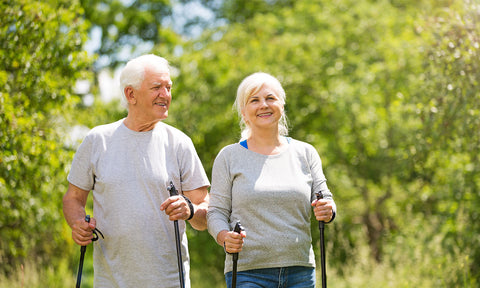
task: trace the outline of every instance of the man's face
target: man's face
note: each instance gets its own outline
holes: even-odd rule
[[[172,99],[171,92],[172,83],[169,72],[163,71],[158,71],[148,66],[145,70],[145,78],[140,88],[134,90],[136,102],[135,107],[135,116],[143,120],[143,122],[156,122],[168,118],[168,110]]]

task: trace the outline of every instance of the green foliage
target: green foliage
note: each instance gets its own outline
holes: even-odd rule
[[[287,93],[287,111],[293,137],[316,145],[323,160],[330,188],[334,191],[339,210],[339,219],[328,228],[334,230],[328,258],[339,276],[347,276],[365,256],[386,269],[396,269],[400,262],[406,264],[405,277],[412,273],[413,260],[400,256],[399,250],[415,247],[418,254],[431,252],[430,239],[439,239],[437,250],[447,254],[439,260],[433,258],[413,274],[417,278],[442,277],[443,283],[417,281],[421,287],[473,285],[478,274],[478,252],[459,250],[455,247],[480,247],[469,224],[479,219],[473,205],[478,205],[478,91],[475,87],[478,79],[479,12],[474,3],[466,1],[296,1],[293,6],[274,5],[272,11],[234,10],[239,17],[245,16],[249,21],[229,24],[214,31],[207,31],[201,39],[184,48],[184,54],[173,62],[181,73],[175,81],[174,102],[169,120],[192,137],[209,172],[215,155],[224,145],[238,141],[238,119],[232,109],[236,88],[244,77],[255,71],[268,71],[280,79]],[[404,247],[398,246],[399,239],[420,240]],[[447,268],[447,259],[459,259],[461,265]],[[415,227],[428,234],[423,237],[408,233]],[[213,256],[199,253],[202,260]],[[192,250],[200,249],[192,240]],[[451,277],[442,276],[447,269]],[[215,257],[222,257],[220,250]]]
[[[292,7],[296,1],[290,0],[252,0],[248,1],[238,0],[221,1],[201,0],[198,2],[200,2],[214,12],[218,19],[225,20],[229,23],[244,23],[254,18],[256,14],[271,13],[279,8],[277,7],[286,7],[284,6]],[[180,2],[189,2],[189,0],[180,0]]]
[[[88,66],[90,62],[81,45],[85,40],[87,27],[76,11],[80,9],[75,1],[20,1],[0,4],[0,16],[2,20],[0,52],[0,61],[2,65],[0,72],[0,129],[0,235],[0,252],[1,272],[7,272],[27,258],[32,261],[41,263],[60,257],[65,250],[61,209],[61,198],[66,189],[66,166],[73,154],[63,146],[66,124],[63,117],[71,112],[71,107],[80,99],[71,92],[76,79],[88,77]]]
[[[100,46],[94,51],[101,56],[101,63],[96,62],[100,67],[107,66],[114,68],[126,60],[121,55],[130,54],[136,55],[145,51],[145,44],[169,44],[171,39],[165,38],[165,34],[162,30],[169,30],[163,27],[162,22],[172,14],[172,8],[169,0],[137,0],[129,1],[107,0],[80,0],[80,5],[84,8],[86,20],[92,24],[90,34],[96,29],[100,34]]]
[[[169,59],[174,67],[173,101],[168,122],[190,135],[209,175],[215,156],[223,146],[239,140],[239,119],[232,107],[238,85],[245,76],[256,71],[268,72],[280,78],[287,93],[287,110],[292,137],[312,143],[321,155],[329,185],[335,196],[338,208],[338,219],[326,229],[329,284],[339,287],[475,287],[480,277],[479,220],[479,133],[480,95],[478,91],[480,28],[478,0],[407,0],[355,1],[299,0],[295,1],[204,1],[227,23],[179,47],[179,37],[170,30],[149,25],[153,15],[169,14],[169,3],[157,1],[150,14],[143,6],[127,6],[124,2],[104,1],[96,6],[90,1],[82,1],[88,21],[105,29],[113,24],[118,34],[104,33],[104,55],[112,55],[125,44],[124,39],[155,41],[154,52]],[[66,175],[73,153],[61,137],[66,127],[78,124],[89,127],[114,121],[126,115],[117,102],[104,104],[96,98],[93,106],[84,106],[71,91],[76,79],[92,79],[89,73],[91,62],[81,48],[88,28],[82,20],[78,2],[1,3],[1,58],[0,133],[0,262],[3,268],[17,271],[27,257],[39,265],[56,261],[61,253],[68,251],[69,266],[57,265],[64,278],[75,277],[78,247],[74,246],[61,214],[61,197],[66,189]],[[207,232],[188,229],[193,287],[224,287],[223,272],[224,251]],[[317,222],[312,221],[313,243],[318,256]],[[134,26],[144,34],[132,35],[129,26]],[[48,268],[37,273],[48,278]],[[97,86],[90,91],[98,97]],[[92,285],[88,275],[84,285]]]
[[[477,1],[465,1],[450,9],[440,9],[426,18],[425,31],[421,34],[427,41],[424,49],[428,58],[424,63],[425,83],[418,91],[417,99],[419,99],[418,112],[424,126],[421,150],[420,159],[424,160],[422,168],[416,163],[415,170],[416,174],[428,181],[433,186],[422,195],[422,203],[429,208],[428,215],[437,217],[442,220],[442,225],[438,227],[444,237],[441,244],[450,255],[456,253],[459,247],[480,247],[480,240],[475,235],[480,231],[472,224],[478,222],[480,216],[475,208],[480,202],[480,166],[479,162],[480,136],[478,132],[480,125],[479,114],[480,110],[478,84],[480,77],[480,14]],[[469,274],[475,279],[480,277],[480,249],[475,249],[469,253],[471,260]]]

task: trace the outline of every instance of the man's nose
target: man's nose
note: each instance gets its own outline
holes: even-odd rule
[[[161,88],[159,91],[160,95],[164,97],[168,96],[169,94],[170,96],[170,90],[169,92],[168,88],[164,87],[165,88]]]

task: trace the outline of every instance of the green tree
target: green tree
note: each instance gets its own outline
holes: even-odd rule
[[[437,216],[439,221],[435,226],[442,238],[441,243],[447,253],[454,255],[463,250],[465,254],[466,274],[475,279],[480,278],[480,240],[477,236],[480,230],[478,225],[479,215],[476,208],[480,203],[480,166],[479,162],[480,136],[478,132],[480,125],[479,115],[480,111],[480,94],[478,90],[480,75],[480,13],[477,1],[466,0],[449,3],[427,16],[421,34],[425,41],[424,51],[426,56],[423,65],[424,72],[421,76],[423,83],[419,86],[416,94],[417,104],[417,112],[423,128],[418,131],[416,137],[419,141],[416,146],[417,153],[414,157],[414,175],[431,184],[430,189],[423,189],[420,202],[417,208],[424,211],[427,217]],[[463,275],[456,275],[460,280]],[[472,287],[477,282],[471,282]]]
[[[125,55],[136,55],[147,52],[149,44],[151,48],[154,44],[163,44],[169,40],[162,31],[163,22],[172,14],[172,8],[169,0],[157,0],[153,1],[137,0],[129,1],[107,0],[80,0],[80,5],[83,7],[85,19],[91,24],[89,32],[92,37],[94,32],[100,34],[100,41],[94,52],[100,57],[97,63],[99,69],[106,66],[114,68],[126,61]]]
[[[338,220],[327,228],[327,255],[329,279],[338,287],[422,287],[455,286],[474,287],[478,285],[480,256],[478,235],[479,175],[479,94],[478,90],[480,35],[478,1],[468,0],[292,1],[200,1],[217,13],[218,21],[199,38],[184,43],[154,15],[168,16],[171,8],[168,2],[112,1],[95,2],[82,1],[86,17],[78,2],[52,1],[34,2],[21,0],[0,4],[1,33],[0,106],[0,263],[4,273],[26,259],[51,264],[69,249],[70,232],[61,215],[61,198],[66,189],[66,175],[74,150],[64,142],[68,131],[75,123],[91,127],[118,119],[126,113],[117,103],[103,104],[99,101],[98,87],[94,84],[90,91],[96,98],[93,106],[85,106],[73,88],[78,78],[93,81],[92,61],[82,49],[87,34],[94,26],[101,27],[104,47],[98,50],[113,66],[124,61],[116,55],[129,38],[134,45],[145,41],[155,43],[154,52],[172,61],[174,82],[171,112],[167,121],[191,136],[209,175],[215,156],[223,146],[239,140],[238,118],[232,108],[237,86],[244,77],[255,71],[269,72],[280,79],[287,93],[287,112],[293,137],[312,143],[319,152],[339,209]],[[192,258],[192,285],[202,287],[223,287],[223,251],[206,231],[200,232],[189,229],[190,254]],[[318,247],[318,234],[314,233],[314,248]]]
[[[68,124],[73,114],[72,107],[81,100],[73,91],[77,79],[90,79],[89,67],[92,63],[82,46],[86,39],[88,28],[83,21],[78,1],[38,1],[19,0],[0,3],[0,17],[2,24],[0,31],[0,61],[2,65],[0,72],[0,166],[0,259],[2,272],[9,272],[27,259],[40,263],[51,263],[63,255],[66,250],[64,235],[66,231],[61,210],[61,198],[66,189],[66,165],[71,161],[72,153],[65,145]]]
[[[329,227],[330,234],[329,259],[339,276],[347,277],[355,266],[370,270],[373,265],[386,265],[399,275],[380,275],[386,282],[379,282],[364,276],[365,285],[375,283],[381,287],[393,277],[398,285],[412,285],[409,279],[414,273],[419,279],[413,285],[435,287],[439,285],[474,285],[479,254],[468,249],[460,250],[456,247],[478,247],[478,241],[473,235],[478,231],[467,224],[479,217],[473,206],[478,204],[478,135],[478,93],[476,87],[478,76],[478,10],[472,1],[344,1],[295,1],[294,5],[271,5],[269,11],[233,9],[240,19],[243,12],[246,20],[229,24],[204,34],[202,38],[184,47],[184,53],[173,62],[180,70],[169,120],[192,136],[206,167],[210,171],[215,155],[224,145],[238,140],[238,119],[232,110],[236,88],[245,75],[261,70],[279,77],[287,92],[287,109],[293,137],[315,144],[324,161],[326,174],[339,206],[339,220]],[[192,242],[192,255],[216,266],[223,252],[219,249],[202,254]],[[371,254],[364,260],[366,246]],[[421,260],[418,255],[435,255]],[[369,263],[364,266],[355,263]]]
[[[267,1],[263,0],[253,0],[247,1],[239,0],[221,1],[203,0],[199,0],[200,3],[212,11],[216,16],[217,20],[223,21],[227,21],[227,23],[245,23],[252,19],[258,14],[271,13],[275,13],[279,8],[286,7],[293,8],[295,1],[293,0],[271,0]],[[179,2],[187,3],[190,1],[188,0],[182,0]],[[195,24],[202,24],[201,22]],[[207,24],[202,26],[208,26]]]

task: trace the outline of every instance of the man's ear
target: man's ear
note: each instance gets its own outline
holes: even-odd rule
[[[133,87],[129,86],[128,86],[124,88],[124,92],[126,99],[128,103],[133,105],[136,104],[137,99],[136,101],[134,90]]]

